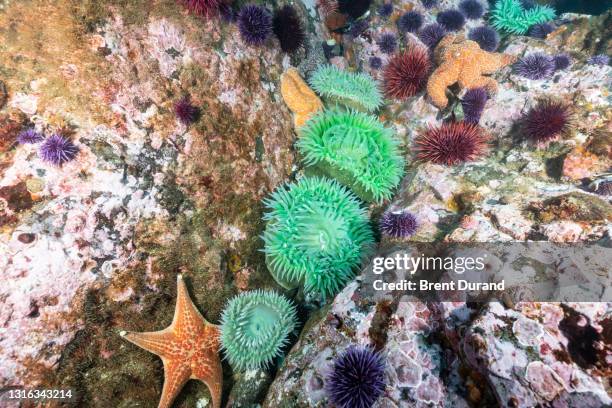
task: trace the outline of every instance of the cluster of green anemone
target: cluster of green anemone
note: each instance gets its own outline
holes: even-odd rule
[[[526,9],[523,5],[520,0],[497,0],[491,11],[491,23],[496,29],[505,31],[514,34],[525,34],[531,26],[549,21],[555,18],[555,10],[549,6],[537,4],[530,8]]]
[[[309,83],[332,107],[312,117],[300,131],[297,146],[308,175],[277,189],[264,201],[267,211],[264,218],[267,222],[263,235],[266,263],[271,274],[279,285],[287,289],[303,288],[304,292],[323,300],[336,294],[354,277],[356,269],[373,250],[374,238],[367,211],[360,198],[368,202],[380,202],[390,198],[394,189],[400,182],[404,168],[404,161],[393,131],[385,126],[372,113],[382,105],[382,96],[378,84],[368,74],[343,71],[335,67],[323,65],[313,74]],[[238,371],[265,367],[281,354],[297,324],[295,307],[282,295],[268,291],[253,291],[236,296],[228,304],[222,316],[221,337],[222,347],[230,364]]]
[[[372,114],[383,102],[378,83],[367,74],[344,71],[329,65],[322,65],[314,72],[309,81],[314,90],[322,96],[331,107],[315,115],[299,131],[297,146],[308,176],[277,190],[265,201],[268,211],[264,217],[267,223],[264,235],[266,262],[272,275],[279,284],[288,289],[303,287],[305,293],[312,294],[324,299],[337,293],[354,277],[355,271],[370,252],[374,241],[367,213],[359,198],[367,202],[380,202],[390,198],[401,179],[404,169],[404,161],[399,148],[399,143],[391,129],[386,127]]]

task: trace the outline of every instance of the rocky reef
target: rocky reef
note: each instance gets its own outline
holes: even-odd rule
[[[461,8],[459,0],[368,2],[303,1],[274,21],[271,4],[267,36],[240,21],[241,3],[209,2],[219,10],[211,14],[192,7],[196,1],[0,0],[0,281],[0,387],[73,388],[80,406],[101,407],[156,406],[162,393],[163,365],[157,357],[121,339],[120,331],[147,332],[170,326],[175,308],[177,274],[184,277],[191,300],[207,321],[220,325],[224,307],[234,295],[256,289],[271,289],[293,300],[299,324],[281,343],[289,345],[264,368],[240,372],[223,359],[223,405],[238,407],[328,407],[327,381],[336,358],[352,345],[369,346],[385,359],[384,390],[375,407],[532,407],[600,407],[612,405],[612,303],[532,302],[504,303],[426,302],[389,292],[370,297],[363,290],[373,265],[366,259],[360,273],[336,294],[323,300],[277,283],[269,271],[263,248],[265,200],[276,189],[307,174],[296,148],[301,125],[330,101],[308,89],[308,79],[324,64],[368,76],[385,90],[385,65],[400,51],[419,47],[427,61],[404,86],[401,101],[389,92],[374,117],[392,130],[406,164],[403,178],[389,199],[362,205],[373,226],[384,213],[405,211],[412,214],[409,238],[376,234],[378,256],[414,242],[503,242],[532,240],[568,243],[609,240],[612,231],[611,66],[592,57],[612,54],[612,11],[598,16],[563,14],[550,22],[551,31],[542,38],[501,32],[487,55],[506,55],[507,61],[485,75],[491,92],[476,123],[488,146],[465,156],[468,162],[450,166],[422,159],[414,145],[429,128],[464,119],[463,97],[467,89],[445,82],[436,88],[449,102],[440,109],[431,102],[426,79],[437,66],[435,52],[438,40],[422,34],[441,11]],[[567,123],[540,141],[528,138],[525,117],[544,100],[554,100],[568,107]],[[173,402],[175,407],[214,406],[206,384],[189,381]],[[485,1],[482,15],[459,23],[451,17],[440,19],[441,33],[473,38],[469,32],[490,22]],[[541,52],[552,66],[541,79],[530,79],[509,62]],[[281,17],[295,26],[301,20],[299,36],[278,27]],[[57,134],[65,140],[43,148],[37,134],[47,142]],[[610,291],[610,272],[599,281]],[[245,40],[256,35],[258,46]],[[562,52],[567,61],[555,60]]]

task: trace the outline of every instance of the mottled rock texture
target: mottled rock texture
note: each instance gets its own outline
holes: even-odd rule
[[[120,339],[118,330],[149,331],[169,326],[174,308],[176,273],[183,273],[194,302],[210,322],[217,323],[225,301],[240,290],[276,286],[266,269],[261,251],[261,199],[295,174],[293,117],[280,95],[280,75],[292,64],[304,78],[325,59],[321,43],[334,37],[336,44],[328,46],[329,61],[341,67],[363,70],[380,80],[383,74],[367,65],[371,56],[387,60],[375,41],[382,32],[395,31],[400,11],[414,9],[423,12],[428,25],[440,9],[457,6],[458,0],[441,0],[434,9],[424,10],[419,1],[394,1],[395,13],[387,20],[371,12],[368,27],[349,35],[328,31],[312,2],[295,3],[309,33],[306,47],[291,56],[283,55],[274,37],[263,47],[246,47],[235,25],[194,17],[173,0],[31,0],[0,2],[0,328],[0,385],[72,387],[82,407],[156,406],[161,391],[162,365],[158,358]],[[596,407],[610,404],[611,304],[491,304],[481,308],[463,303],[425,303],[388,294],[375,299],[360,296],[361,276],[322,309],[299,305],[305,324],[300,338],[277,370],[234,375],[225,364],[224,398],[235,406],[296,407],[327,406],[325,382],[333,358],[351,344],[371,344],[386,356],[388,388],[378,407],[485,406],[525,407],[537,404]],[[505,68],[494,75],[500,89],[486,106],[480,123],[493,137],[489,154],[474,163],[453,167],[414,163],[411,145],[422,128],[453,116],[462,118],[459,90],[450,87],[448,108],[438,111],[422,93],[401,104],[389,100],[378,116],[398,131],[409,166],[395,198],[383,207],[414,212],[421,227],[412,240],[482,241],[543,240],[566,242],[596,240],[610,235],[610,197],[593,193],[592,183],[604,180],[610,168],[610,67],[586,65],[589,55],[611,53],[610,13],[599,17],[568,15],[559,18],[560,28],[545,40],[516,36],[504,38],[498,51],[519,57],[533,52],[568,53],[573,63],[547,80],[530,81]],[[526,142],[518,119],[543,96],[557,97],[575,107],[576,122],[569,136],[541,149]],[[33,126],[49,135],[59,131],[79,146],[78,158],[58,169],[40,160],[36,145],[16,145],[18,131]],[[191,381],[179,396],[174,406],[207,406],[211,398],[205,386]],[[175,118],[173,105],[186,95],[202,111],[198,121],[187,127]],[[335,28],[351,23],[337,14],[326,21]],[[418,37],[409,33],[401,38],[402,46],[419,45]],[[381,253],[402,242],[383,239]],[[468,20],[463,33],[485,21]],[[383,208],[370,208],[374,222]]]
[[[81,404],[100,407],[157,404],[161,388],[161,361],[118,337],[119,329],[142,331],[161,329],[171,322],[174,305],[176,273],[183,273],[193,299],[208,320],[217,322],[226,299],[241,289],[272,286],[261,256],[261,199],[290,176],[293,160],[293,120],[280,95],[279,81],[283,68],[283,56],[272,38],[268,47],[248,48],[241,41],[236,27],[192,16],[173,1],[59,1],[4,2],[0,11],[0,78],[9,96],[0,113],[0,270],[2,307],[0,313],[0,385],[60,386],[76,388]],[[81,149],[76,159],[60,168],[41,162],[35,145],[15,145],[16,133],[27,124],[47,133],[63,132]],[[173,104],[186,94],[202,112],[200,120],[187,128],[174,116]],[[191,383],[177,401],[192,407],[209,399],[206,386]]]

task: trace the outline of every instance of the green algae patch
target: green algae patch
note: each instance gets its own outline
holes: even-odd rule
[[[101,57],[90,50],[87,42],[78,36],[78,24],[71,12],[69,3],[65,1],[47,2],[43,1],[11,2],[5,13],[0,13],[0,27],[8,28],[0,32],[0,59],[2,66],[3,80],[11,94],[18,92],[29,93],[35,90],[37,97],[37,107],[39,112],[49,108],[54,111],[59,107],[70,115],[72,120],[78,122],[91,118],[95,120],[110,119],[111,113],[107,106],[96,96],[101,94],[109,68],[108,63]]]

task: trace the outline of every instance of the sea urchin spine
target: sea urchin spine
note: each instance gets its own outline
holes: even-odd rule
[[[553,57],[555,67],[555,71],[567,69],[571,64],[571,60],[569,56],[566,54],[559,54]]]
[[[547,78],[551,76],[555,69],[555,63],[553,58],[545,54],[537,52],[526,56],[522,58],[515,64],[514,68],[517,74],[526,78],[533,80],[538,80]]]
[[[404,238],[412,236],[416,231],[418,227],[417,221],[414,215],[407,211],[395,212],[387,211],[382,216],[379,223],[380,230],[384,234],[396,238]]]
[[[54,134],[46,139],[40,148],[39,153],[40,157],[45,161],[57,166],[60,166],[74,159],[77,155],[79,150],[77,146],[72,143],[74,142],[59,134]]]
[[[197,15],[205,17],[209,17],[214,15],[218,12],[220,4],[220,0],[179,0],[180,3],[191,12]]]
[[[440,41],[447,33],[446,29],[441,25],[437,23],[433,23],[427,25],[420,30],[418,34],[419,39],[431,50],[435,48]]]
[[[199,108],[191,104],[190,98],[184,97],[177,101],[174,106],[174,110],[175,114],[181,123],[185,125],[189,125],[195,122],[199,118],[200,112]]]
[[[256,46],[261,45],[264,43],[272,31],[272,16],[266,8],[253,4],[246,5],[240,10],[237,18],[238,22],[238,27],[242,38],[247,44]]]
[[[474,124],[462,121],[460,122],[449,122],[437,127],[431,127],[416,138],[415,145],[416,156],[418,160],[432,162],[437,164],[454,165],[474,160],[483,154],[487,146],[488,137],[482,128]]]
[[[488,26],[481,26],[473,28],[469,32],[468,37],[469,39],[478,43],[481,49],[486,50],[484,51],[492,52],[496,50],[499,44],[499,35],[496,30]]]
[[[419,13],[415,11],[410,11],[403,14],[398,20],[397,24],[399,31],[404,33],[409,32],[416,32],[422,26],[423,22],[423,16]]]
[[[384,373],[385,369],[385,362],[381,355],[369,347],[359,347],[351,346],[335,360],[332,370],[327,379],[326,386],[330,401],[338,408],[370,408],[383,393],[385,389]]]
[[[34,144],[40,142],[44,140],[44,135],[33,128],[28,129],[24,130],[19,133],[17,139],[20,144]]]
[[[464,120],[469,123],[477,124],[479,122],[488,98],[487,92],[485,88],[480,87],[478,88],[469,89],[462,98],[461,103],[464,115]]]
[[[445,27],[448,31],[457,31],[462,29],[465,23],[465,18],[463,14],[459,11],[455,9],[451,9],[440,12],[437,16],[437,22]]]
[[[469,19],[473,20],[478,19],[482,17],[485,11],[483,4],[478,0],[462,0],[459,6],[460,11]]]
[[[297,50],[303,45],[305,38],[305,33],[300,19],[295,9],[291,5],[286,5],[275,11],[273,22],[273,31],[280,43],[281,48],[284,52],[289,53],[295,52]]]
[[[407,51],[395,55],[388,63],[384,71],[384,85],[385,93],[388,97],[403,100],[415,95],[425,88],[431,68],[431,63],[428,51],[420,47],[414,47]]]
[[[393,33],[389,32],[384,32],[380,37],[377,42],[378,45],[381,51],[386,54],[393,54],[397,47],[397,38]]]
[[[564,103],[553,99],[543,99],[536,104],[525,116],[523,126],[524,133],[527,138],[538,145],[542,145],[557,139],[561,136],[566,134],[571,130],[573,122],[572,111],[570,105]]]

